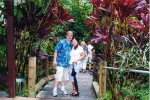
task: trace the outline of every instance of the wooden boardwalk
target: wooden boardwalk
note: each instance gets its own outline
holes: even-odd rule
[[[15,98],[8,98],[8,95],[4,96],[5,95],[1,96],[0,95],[0,100],[96,100],[96,97],[95,92],[92,85],[93,78],[92,74],[91,76],[88,72],[86,73],[79,73],[78,83],[79,89],[80,94],[79,97],[75,97],[68,95],[65,95],[59,94],[59,91],[61,87],[59,83],[58,91],[58,95],[57,97],[53,97],[52,94],[53,87],[54,81],[54,80],[48,82],[43,88],[37,95],[35,98],[21,97],[16,96]],[[72,87],[71,82],[67,81],[69,82],[66,82],[66,89],[69,95],[72,92]]]
[[[64,95],[60,94],[59,93],[61,86],[61,85],[60,83],[58,89],[58,93],[57,97],[52,97],[52,93],[54,81],[49,81],[44,87],[38,94],[36,97],[39,98],[44,98],[41,100],[45,99],[43,100],[96,100],[96,96],[94,92],[94,90],[92,86],[93,76],[89,74],[88,73],[88,72],[84,73],[79,73],[78,83],[79,87],[79,91],[80,93],[79,97],[75,97],[68,95]],[[72,92],[72,86],[70,81],[66,82],[66,89],[69,95]]]

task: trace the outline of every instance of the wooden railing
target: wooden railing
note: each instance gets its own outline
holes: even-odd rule
[[[37,76],[38,78],[38,73],[36,73],[37,67],[36,61],[40,59],[36,59],[36,57],[29,57],[29,61],[28,72],[28,97],[35,97],[35,93],[47,82],[50,80],[49,73],[49,69],[50,69],[49,65],[49,61],[48,57],[49,59],[48,55],[45,59],[41,59],[44,61],[44,65],[42,66],[43,72],[42,74],[43,78],[41,78],[41,79],[37,84],[36,82]],[[51,54],[50,56],[52,57]]]
[[[99,70],[98,74],[99,72],[99,85],[98,83],[94,81],[93,84],[93,86],[97,86],[95,87],[94,87],[96,94],[100,99],[101,100],[106,99],[106,83],[107,85],[106,80],[107,70],[119,70],[119,68],[109,67],[107,67],[107,62],[106,61],[103,61],[99,62],[99,68],[100,66]],[[146,74],[150,74],[150,71],[136,70],[132,69],[127,71],[128,72],[133,72]],[[94,71],[95,67],[95,65],[93,69]],[[96,88],[99,87],[99,89]]]

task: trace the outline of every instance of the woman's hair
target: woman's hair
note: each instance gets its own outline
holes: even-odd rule
[[[74,47],[75,51],[78,47],[79,43],[79,39],[77,37],[73,37],[72,40],[75,39],[78,43],[78,45]]]
[[[81,46],[86,46],[86,44],[83,40],[81,43]]]

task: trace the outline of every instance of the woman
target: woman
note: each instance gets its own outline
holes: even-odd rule
[[[70,76],[70,81],[72,82],[73,92],[69,95],[75,96],[79,96],[79,92],[77,92],[77,91],[74,84],[74,80],[73,76],[71,76],[73,66],[74,64],[74,68],[76,73],[76,78],[78,78],[79,70],[80,70],[80,66],[81,62],[85,55],[84,52],[83,48],[79,45],[79,43],[78,39],[74,37],[72,40],[72,45],[73,45],[72,49],[70,53],[70,58],[71,56],[70,60],[69,64],[70,64],[69,70]]]
[[[88,53],[88,49],[86,44],[83,40],[81,43],[81,45],[84,51],[85,55],[84,59],[82,61],[80,71],[81,73],[83,70],[84,74],[86,71],[86,67],[88,60],[88,55],[87,57]]]

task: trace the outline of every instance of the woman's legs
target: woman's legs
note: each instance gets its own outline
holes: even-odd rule
[[[74,87],[74,82],[72,82],[72,87],[73,91],[71,95],[72,95],[76,93],[75,85]]]
[[[77,94],[77,91],[74,85],[74,82],[72,82],[72,85],[73,91],[71,95]]]

